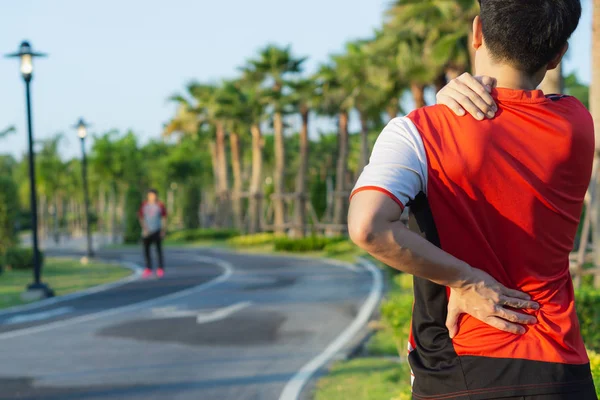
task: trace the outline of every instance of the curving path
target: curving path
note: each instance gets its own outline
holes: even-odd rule
[[[101,399],[242,400],[293,400],[309,375],[306,368],[316,367],[335,350],[332,344],[354,322],[358,314],[369,313],[364,301],[373,302],[373,274],[363,268],[350,269],[317,260],[237,254],[202,250],[167,250],[168,271],[165,279],[128,282],[101,292],[13,313],[0,313],[0,353],[4,362],[0,363],[0,399],[73,400]],[[141,263],[137,250],[102,251],[101,258]],[[305,387],[302,395],[307,398],[311,389]],[[353,332],[345,332],[346,339]]]

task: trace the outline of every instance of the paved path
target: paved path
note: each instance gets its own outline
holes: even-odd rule
[[[320,354],[352,323],[372,288],[373,280],[370,273],[360,267],[356,271],[314,260],[171,249],[167,251],[168,269],[165,279],[137,281],[91,295],[17,313],[0,313],[0,399],[79,400],[93,399],[248,400],[292,400],[281,398],[282,391],[301,368]],[[137,250],[103,251],[100,257],[141,262]]]

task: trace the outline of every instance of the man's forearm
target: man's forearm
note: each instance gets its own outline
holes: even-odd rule
[[[474,270],[466,263],[443,251],[417,234],[410,231],[399,221],[384,223],[370,232],[370,237],[360,240],[358,244],[375,258],[396,269],[432,281],[441,285],[452,287],[461,287],[472,279]]]

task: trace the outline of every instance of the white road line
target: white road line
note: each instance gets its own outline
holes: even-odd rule
[[[115,282],[105,284],[96,286],[80,291],[66,295],[41,300],[34,303],[18,306],[11,307],[0,311],[0,316],[13,313],[29,311],[75,299],[92,294],[94,294],[121,286],[139,279],[142,273],[142,268],[137,264],[130,262],[115,262],[118,264],[133,271],[131,275]]]
[[[74,311],[74,307],[61,307],[54,309],[50,310],[36,313],[32,313],[23,315],[17,315],[6,319],[2,325],[9,325],[21,323],[31,322],[43,320],[70,313]]]
[[[152,309],[153,318],[158,319],[182,318],[191,317],[196,317],[197,323],[200,324],[212,322],[227,318],[227,317],[252,305],[252,302],[240,302],[208,313],[197,310],[190,310],[180,309],[176,306],[159,308]]]
[[[373,283],[369,294],[366,301],[362,305],[358,314],[350,325],[321,353],[310,361],[299,370],[285,386],[278,400],[297,400],[303,388],[312,376],[339,352],[343,349],[369,320],[373,312],[379,303],[383,290],[383,280],[381,271],[369,261],[360,258],[360,262],[371,274],[373,279]]]
[[[212,322],[227,318],[229,316],[248,307],[253,303],[249,302],[241,302],[231,306],[217,310],[207,315],[201,315],[201,314],[197,316],[197,323],[200,324]]]
[[[193,256],[193,260],[217,265],[224,270],[223,274],[212,280],[191,288],[160,297],[108,310],[60,321],[53,322],[43,325],[2,333],[0,333],[0,340],[33,334],[84,322],[95,320],[102,318],[119,314],[125,312],[151,307],[158,304],[170,301],[193,294],[199,293],[215,286],[229,279],[233,273],[234,269],[231,263],[213,257]]]

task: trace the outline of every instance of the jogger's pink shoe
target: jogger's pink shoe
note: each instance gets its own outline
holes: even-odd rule
[[[152,274],[152,270],[148,268],[146,268],[143,273],[142,276],[142,278],[147,278],[151,276]]]
[[[158,278],[162,278],[164,275],[164,269],[160,268],[158,270],[157,268],[156,275]]]

